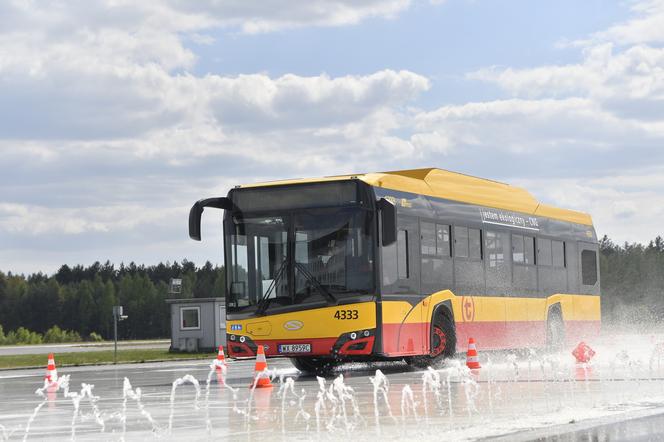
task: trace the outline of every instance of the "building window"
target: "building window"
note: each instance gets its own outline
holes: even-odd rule
[[[181,330],[196,330],[200,329],[200,307],[180,307],[180,326]]]
[[[552,243],[552,262],[554,267],[566,267],[565,252],[565,243],[562,241],[557,241],[553,240]]]
[[[398,275],[399,279],[409,279],[408,247],[408,232],[405,230],[399,230],[397,236],[397,241],[398,257],[397,261],[398,267]]]
[[[594,286],[597,281],[597,259],[596,252],[591,250],[583,250],[581,255],[582,271],[582,284],[590,286]]]

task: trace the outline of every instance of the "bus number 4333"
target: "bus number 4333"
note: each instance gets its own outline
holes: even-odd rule
[[[358,310],[339,310],[335,312],[334,318],[341,320],[347,320],[358,319],[359,315]]]

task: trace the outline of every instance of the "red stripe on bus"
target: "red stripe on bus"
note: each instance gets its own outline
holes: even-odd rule
[[[542,321],[483,321],[481,322],[462,322],[456,324],[456,352],[466,352],[469,337],[474,338],[480,349],[503,349],[533,347],[543,347],[546,343],[546,322]],[[383,353],[388,356],[406,356],[424,354],[428,352],[429,346],[429,323],[417,323],[391,324],[385,323],[382,328],[383,332]],[[600,321],[565,321],[565,336],[568,343],[596,337],[600,330]]]

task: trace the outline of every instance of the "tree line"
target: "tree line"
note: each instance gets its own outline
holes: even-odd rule
[[[6,332],[16,331],[21,327],[44,335],[55,326],[74,332],[85,338],[93,333],[107,339],[112,338],[113,328],[112,305],[123,305],[129,318],[121,323],[118,332],[122,339],[164,338],[170,336],[170,310],[164,299],[171,297],[185,298],[202,297],[223,297],[225,285],[223,267],[214,266],[209,262],[198,268],[191,262],[185,260],[180,263],[176,262],[149,266],[130,264],[117,267],[109,262],[101,265],[98,261],[87,267],[79,265],[72,267],[64,265],[52,276],[36,273],[27,276],[0,272],[0,327]],[[603,321],[632,324],[642,322],[660,321],[664,316],[664,239],[659,236],[645,245],[634,243],[617,244],[605,236],[599,241]],[[176,296],[169,294],[168,285],[171,278],[182,278],[182,292]]]
[[[208,262],[197,268],[194,263],[185,260],[180,263],[176,262],[149,266],[130,264],[117,267],[109,262],[102,264],[98,262],[86,267],[79,265],[72,267],[64,265],[52,276],[36,273],[27,276],[0,272],[0,326],[7,332],[24,328],[43,335],[54,326],[77,333],[85,339],[92,333],[99,335],[106,339],[113,339],[112,306],[121,304],[129,317],[118,326],[118,336],[123,339],[142,339],[170,337],[170,310],[164,299],[171,297],[183,298],[224,296],[224,276],[223,267],[217,267]],[[182,278],[182,293],[175,295],[169,294],[169,283],[171,278]]]
[[[600,253],[600,268],[602,303],[602,320],[608,323],[627,324],[654,324],[664,319],[664,240],[660,235],[646,245],[635,243],[616,244],[606,235],[599,241]]]

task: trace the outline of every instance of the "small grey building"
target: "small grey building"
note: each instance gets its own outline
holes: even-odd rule
[[[192,298],[190,299],[167,299],[166,303],[170,304],[171,316],[171,351],[212,351],[217,349],[219,345],[226,345],[226,321],[225,302],[224,298]]]

